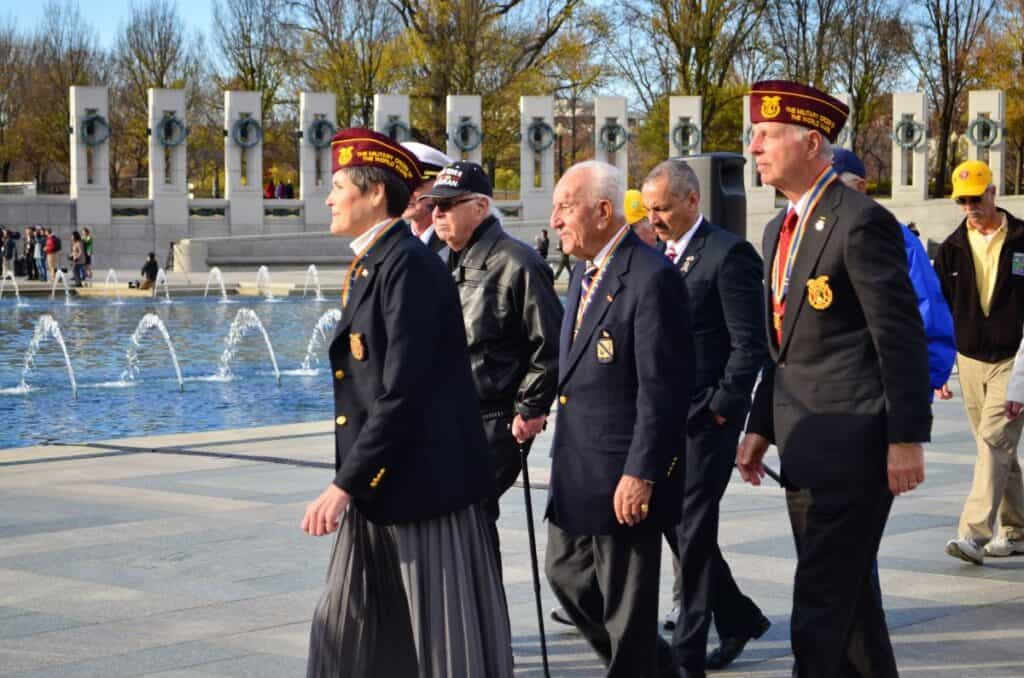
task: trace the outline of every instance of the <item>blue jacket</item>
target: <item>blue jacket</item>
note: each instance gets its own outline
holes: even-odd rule
[[[918,237],[905,225],[901,224],[908,263],[909,275],[917,298],[918,306],[924,325],[928,347],[930,383],[933,389],[937,389],[947,383],[956,355],[956,349],[952,316],[941,290],[938,278]]]

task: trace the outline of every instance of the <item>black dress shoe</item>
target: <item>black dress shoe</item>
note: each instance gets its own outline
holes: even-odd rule
[[[550,618],[557,623],[569,626],[575,627],[575,625],[569,618],[565,612],[561,607],[551,608]]]
[[[755,625],[750,635],[744,635],[722,638],[719,647],[710,653],[706,659],[706,669],[711,670],[718,670],[726,668],[741,654],[748,642],[752,639],[760,638],[771,626],[770,620],[762,615]]]

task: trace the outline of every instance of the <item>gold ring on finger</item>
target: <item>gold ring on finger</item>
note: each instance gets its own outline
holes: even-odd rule
[[[647,514],[649,510],[649,508],[648,504],[644,503],[640,505],[640,509],[642,514]]]

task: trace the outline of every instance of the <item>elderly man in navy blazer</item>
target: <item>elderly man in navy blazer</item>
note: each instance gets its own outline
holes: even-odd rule
[[[689,402],[694,369],[687,291],[682,276],[665,257],[646,245],[626,226],[623,213],[624,191],[618,170],[604,162],[588,161],[570,168],[555,187],[551,225],[559,234],[564,250],[581,260],[571,276],[560,340],[558,412],[552,454],[546,572],[554,592],[571,621],[579,628],[607,666],[607,676],[637,678],[678,675],[669,646],[656,633],[661,531],[680,522],[684,466],[686,416],[680,416],[679,405]]]

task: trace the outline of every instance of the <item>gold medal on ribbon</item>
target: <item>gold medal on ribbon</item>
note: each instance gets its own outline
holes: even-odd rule
[[[354,359],[358,361],[364,361],[366,358],[366,350],[363,335],[359,333],[352,333],[350,336],[350,352]]]
[[[808,301],[812,308],[819,311],[827,309],[831,306],[833,299],[833,292],[828,284],[829,276],[820,276],[807,281],[807,295]]]
[[[612,337],[606,330],[602,330],[601,334],[596,345],[596,356],[599,363],[606,364],[613,362],[614,358],[614,341]]]

